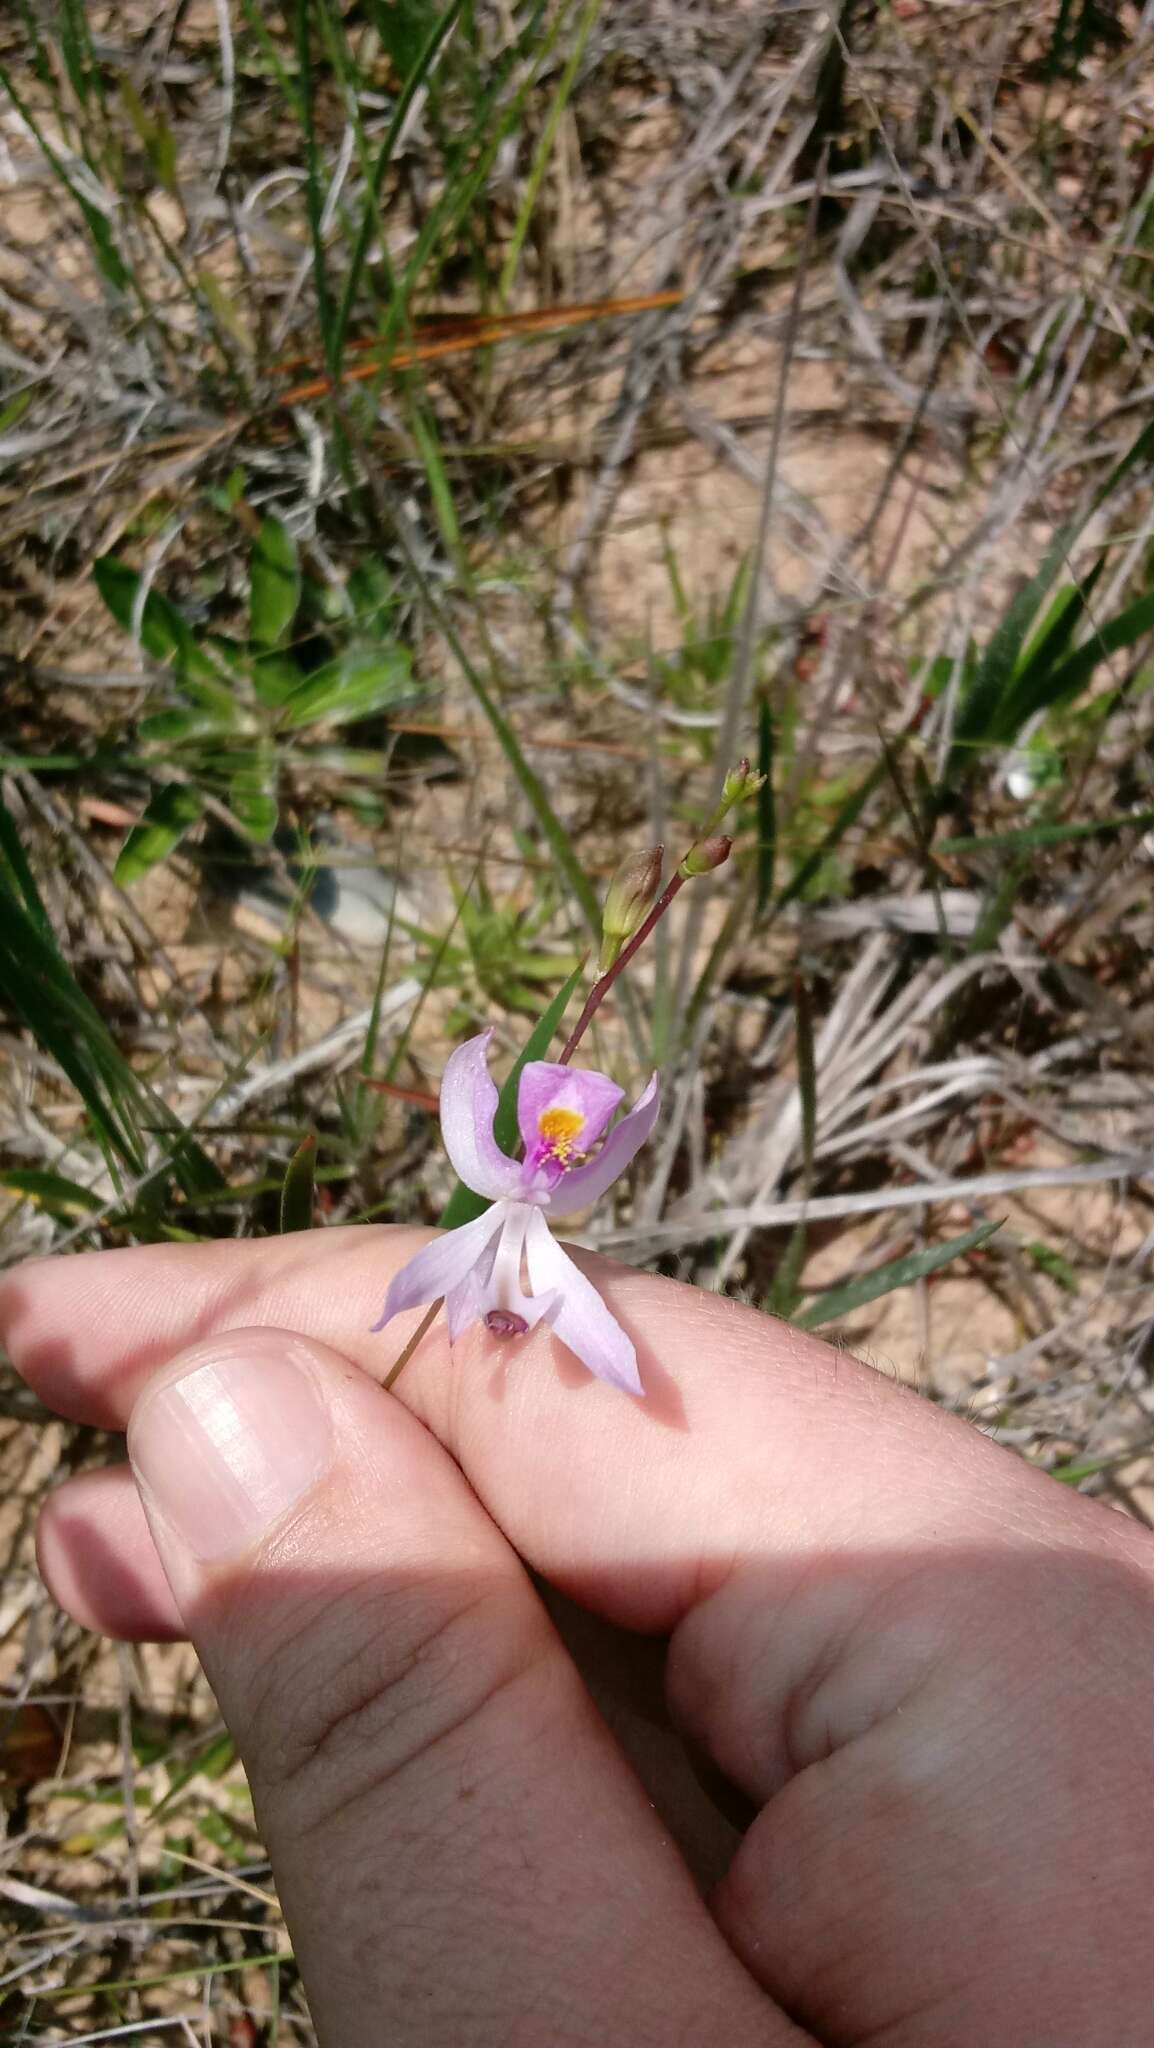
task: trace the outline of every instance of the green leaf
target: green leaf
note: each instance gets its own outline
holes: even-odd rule
[[[34,391],[29,387],[19,392],[5,405],[0,410],[0,433],[5,433],[15,426],[24,415],[33,401]]]
[[[50,945],[55,944],[51,923],[38,889],[13,820],[6,807],[0,801],[0,876],[8,894],[15,894],[21,899],[25,910]]]
[[[943,854],[952,855],[982,851],[1011,852],[1061,844],[1128,829],[1147,829],[1154,824],[1154,810],[1146,809],[1079,824],[1042,823],[993,834],[949,838],[939,842],[938,851]]]
[[[887,1263],[868,1274],[820,1296],[802,1313],[794,1318],[797,1328],[814,1329],[842,1319],[857,1308],[930,1275],[954,1260],[982,1246],[1002,1227],[1000,1223],[984,1223],[971,1231],[944,1243]]]
[[[257,843],[267,843],[273,836],[278,821],[277,780],[277,762],[275,752],[270,743],[264,743],[236,759],[229,785],[229,806],[244,831]]]
[[[811,993],[805,981],[798,975],[794,988],[796,1050],[802,1133],[803,1189],[807,1197],[812,1191],[817,1115],[817,1082]]]
[[[1048,675],[1036,682],[1031,691],[1015,689],[1014,706],[1017,715],[1015,729],[1037,710],[1056,708],[1072,700],[1085,688],[1099,664],[1111,654],[1127,648],[1154,630],[1154,591],[1124,609],[1111,620],[1094,628],[1089,639]]]
[[[268,651],[259,654],[254,658],[251,671],[254,691],[259,702],[269,707],[279,709],[294,692],[300,688],[304,679],[299,665],[288,653]]]
[[[1052,1279],[1066,1292],[1077,1296],[1081,1288],[1077,1272],[1069,1260],[1056,1249],[1040,1241],[1027,1241],[1021,1248],[1038,1270]]]
[[[54,1216],[74,1217],[90,1213],[102,1206],[100,1199],[93,1191],[60,1174],[45,1170],[0,1168],[0,1190],[32,1203]]]
[[[199,648],[189,626],[176,606],[159,592],[149,589],[139,617],[139,641],[147,653],[158,661],[176,660],[181,668],[202,676],[215,677],[216,672],[210,659]],[[107,609],[126,633],[134,633],[136,607],[141,581],[140,575],[119,557],[107,554],[93,563],[93,576]]]
[[[352,648],[305,680],[283,702],[281,724],[288,731],[321,721],[331,724],[348,723],[385,710],[408,697],[412,690],[411,659],[407,649],[396,643],[374,650]]]
[[[218,710],[191,706],[182,706],[150,715],[140,721],[139,731],[141,740],[175,746],[230,734],[236,731],[236,716],[231,704],[227,718]]]
[[[758,771],[764,779],[757,793],[757,829],[756,902],[759,916],[765,911],[772,897],[776,848],[776,820],[773,778],[775,744],[772,713],[768,702],[762,699],[758,711],[759,728]]]
[[[137,824],[131,828],[120,851],[114,870],[114,881],[123,887],[141,878],[168,855],[202,814],[204,803],[202,795],[187,784],[171,782],[162,787],[150,801]]]
[[[283,523],[270,514],[262,519],[253,550],[250,575],[250,630],[253,641],[264,647],[274,647],[286,634],[300,602],[301,578],[296,541]]]
[[[129,1066],[95,1007],[77,983],[40,905],[34,908],[13,876],[18,864],[11,859],[11,845],[19,843],[15,824],[0,800],[0,843],[9,858],[0,860],[0,1002],[73,1083],[111,1169],[120,1160],[135,1174],[145,1170],[146,1132],[162,1133],[172,1146],[166,1163],[190,1198],[222,1183],[218,1169],[186,1130]]]
[[[1012,600],[980,660],[972,686],[962,707],[944,778],[947,782],[972,759],[973,750],[989,743],[1009,722],[1012,689],[1025,657],[1023,651],[1037,614],[1088,518],[1102,507],[1131,469],[1154,453],[1154,421],[1141,432],[1099,490],[1085,515],[1060,529],[1037,572]],[[1031,683],[1031,692],[1038,688],[1036,676]]]
[[[1042,603],[1065,561],[1078,529],[1073,525],[1060,530],[1043,562],[1011,602],[990,639],[978,665],[973,682],[960,711],[944,779],[948,782],[953,771],[972,762],[973,750],[989,742],[1005,717],[1005,706],[1026,640]]]
[[[495,1142],[510,1156],[514,1155],[518,1141],[517,1098],[521,1072],[528,1062],[544,1059],[566,1009],[579,983],[583,970],[583,964],[576,968],[550,1003],[533,1029],[500,1091],[494,1126]],[[452,1229],[481,1215],[492,1205],[459,1182],[440,1217],[441,1228]]]
[[[279,1230],[281,1234],[306,1230],[313,1226],[314,1218],[315,1176],[317,1141],[315,1134],[309,1134],[299,1144],[287,1166],[281,1191],[279,1214]]]

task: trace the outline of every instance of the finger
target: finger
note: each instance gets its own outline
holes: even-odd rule
[[[130,1417],[129,1448],[160,1558],[245,1762],[321,2038],[351,2048],[380,2043],[586,2042],[595,2039],[791,2043],[799,2038],[733,1959],[579,1681],[519,1563],[441,1446],[397,1403],[329,1349],[267,1328],[203,1340],[153,1379]]]
[[[123,1640],[169,1641],[184,1638],[186,1631],[159,1558],[129,1465],[123,1464],[75,1475],[46,1498],[37,1527],[37,1558],[43,1578],[54,1598],[82,1627]]]
[[[798,1562],[849,1542],[885,1553],[932,1528],[940,1541],[983,1514],[995,1530],[1021,1521],[1020,1491],[1027,1489],[1026,1519],[1095,1513],[994,1448],[976,1432],[827,1345],[732,1302],[603,1260],[585,1261],[610,1307],[636,1339],[648,1399],[635,1403],[589,1380],[547,1328],[504,1345],[475,1329],[449,1354],[438,1324],[406,1368],[397,1392],[453,1452],[493,1514],[528,1560],[572,1594],[625,1625],[667,1631],[731,1563],[772,1554]],[[425,1236],[398,1230],[345,1229],[245,1243],[149,1247],[25,1265],[0,1287],[0,1335],[19,1369],[50,1406],[105,1427],[121,1429],[140,1389],[165,1358],[203,1334],[246,1324],[272,1323],[329,1341],[381,1379],[419,1319],[415,1314],[379,1338],[369,1332],[387,1282]],[[900,1485],[886,1481],[889,1467],[900,1467]]]
[[[711,1891],[725,1873],[740,1838],[732,1796],[700,1763],[689,1760],[664,1707],[662,1650],[654,1639],[624,1634],[543,1584],[541,1590],[550,1619],[604,1720],[681,1851],[703,1895]],[[96,1633],[133,1641],[162,1641],[183,1638],[187,1633],[156,1549],[130,1465],[126,1463],[73,1477],[47,1497],[38,1524],[37,1551],[42,1576],[56,1600],[80,1625]]]

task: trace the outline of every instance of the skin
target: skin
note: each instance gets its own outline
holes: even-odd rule
[[[387,1397],[378,1386],[419,1317],[367,1334],[390,1275],[428,1233],[358,1229],[258,1242],[107,1252],[20,1268],[0,1289],[0,1336],[29,1383],[60,1413],[129,1432],[145,1503],[127,1466],[67,1481],[44,1507],[39,1555],[54,1596],[83,1623],[128,1637],[192,1636],[243,1754],[322,2042],[333,2048],[558,2044],[861,2044],[861,2048],[1136,2048],[1154,2038],[1154,1828],[1154,1540],[1118,1515],[1069,1492],[843,1354],[736,1304],[595,1259],[581,1261],[636,1342],[648,1399],[638,1403],[590,1380],[545,1329],[504,1346],[475,1330],[450,1354],[434,1331]],[[193,1367],[227,1358],[247,1377],[255,1414],[286,1357],[307,1377],[319,1411],[316,1477],[249,1545],[206,1563],[177,1533],[183,1473],[156,1466],[154,1400]]]

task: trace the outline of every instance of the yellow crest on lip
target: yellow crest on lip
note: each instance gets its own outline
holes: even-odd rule
[[[557,1159],[564,1161],[572,1150],[574,1142],[582,1129],[586,1120],[582,1114],[576,1111],[558,1107],[544,1110],[538,1118],[538,1130]]]

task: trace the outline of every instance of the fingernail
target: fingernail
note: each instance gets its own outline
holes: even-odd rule
[[[145,1491],[170,1527],[200,1561],[219,1561],[247,1550],[309,1490],[329,1463],[332,1427],[319,1390],[308,1367],[294,1358],[289,1344],[212,1354],[146,1395],[133,1417],[128,1444],[134,1468]]]

